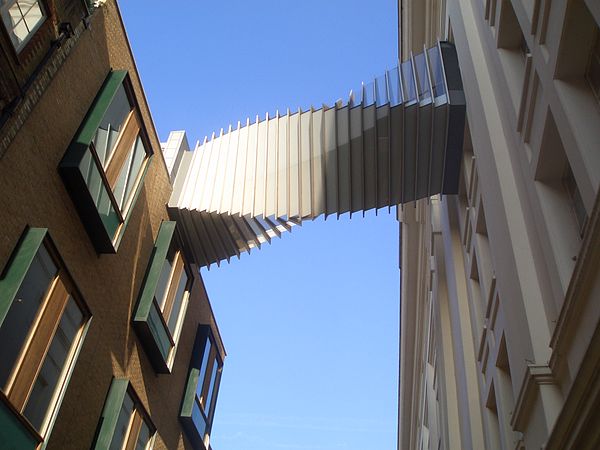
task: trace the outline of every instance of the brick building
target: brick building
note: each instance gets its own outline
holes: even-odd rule
[[[176,223],[169,221],[166,206],[172,185],[116,2],[108,1],[99,8],[80,0],[10,0],[0,2],[0,175],[0,331],[0,448],[12,449],[155,448],[210,448],[209,436],[225,352],[201,278],[183,249]]]

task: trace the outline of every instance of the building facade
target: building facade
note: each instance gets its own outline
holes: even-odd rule
[[[402,60],[438,39],[448,39],[456,44],[466,97],[467,115],[459,194],[406,205],[400,210],[402,253],[402,286],[398,449],[598,449],[600,338],[599,210],[600,158],[600,75],[599,3],[591,0],[554,1],[540,0],[403,0],[399,2],[400,56]]]
[[[176,223],[169,220],[166,205],[173,188],[116,2],[110,0],[97,7],[82,0],[9,0],[0,3],[0,252],[0,447],[4,449],[209,449],[211,428],[225,352],[203,283],[184,246]]]

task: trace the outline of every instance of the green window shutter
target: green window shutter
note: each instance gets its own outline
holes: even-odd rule
[[[33,260],[47,233],[47,228],[28,228],[22,236],[20,241],[12,255],[0,279],[0,325],[2,324],[18,290],[26,275]]]
[[[156,306],[154,300],[155,293],[161,272],[166,260],[168,252],[175,229],[176,221],[163,221],[159,230],[140,293],[133,319],[133,326],[156,372],[161,373],[169,373],[168,359],[172,346],[170,334],[160,311]]]
[[[109,447],[116,429],[119,414],[128,388],[129,380],[125,378],[114,378],[112,382],[105,402],[100,421],[99,428],[95,442],[92,448],[94,450],[107,450]]]

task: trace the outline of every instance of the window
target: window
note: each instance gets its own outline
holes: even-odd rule
[[[527,86],[528,72],[528,61],[531,57],[529,48],[511,1],[509,0],[503,0],[499,2],[500,8],[500,12],[498,20],[497,37],[498,54],[502,69],[508,86],[510,97],[516,112],[519,112],[520,106],[524,92],[524,86]]]
[[[197,333],[185,392],[180,415],[180,419],[184,427],[185,432],[195,448],[208,449],[210,442],[210,436],[223,365],[219,349],[216,344],[209,325],[199,325]]]
[[[127,72],[123,71],[113,71],[109,75],[63,159],[59,168],[60,172],[91,239],[99,253],[108,253],[115,252],[124,231],[125,226],[140,188],[152,154],[150,145],[143,127]]]
[[[47,435],[58,410],[59,399],[66,386],[66,381],[73,367],[77,352],[83,340],[84,330],[90,314],[84,304],[80,300],[75,288],[45,230],[33,228],[27,230],[0,281],[0,381],[4,406],[19,414],[18,419],[29,431],[35,442],[40,443]],[[0,428],[5,427],[6,423],[0,423]]]
[[[192,280],[192,276],[174,236],[176,229],[176,222],[166,221],[161,224],[140,294],[133,320],[134,327],[155,370],[160,373],[169,373],[174,359],[177,344],[188,303]]]
[[[184,301],[186,291],[190,292],[188,286],[190,279],[186,271],[184,258],[181,251],[177,250],[175,246],[171,245],[167,257],[164,262],[155,294],[155,299],[172,336],[177,330],[177,326]]]
[[[584,233],[588,218],[587,212],[585,206],[572,171],[570,165],[567,163],[562,180],[564,186],[569,196],[571,207],[578,226],[579,235],[582,237]]]
[[[18,51],[23,48],[30,38],[44,21],[46,16],[43,6],[39,0],[0,0],[0,12],[3,23],[14,47]]]
[[[532,54],[531,53],[524,35],[522,34],[521,33],[521,38],[519,44],[519,48],[522,55],[524,59],[526,59],[528,55]]]
[[[148,450],[152,448],[156,429],[127,379],[123,378],[115,378],[112,382],[106,399],[95,442],[92,448],[96,450]]]
[[[594,42],[585,76],[598,102],[600,102],[600,31],[596,28],[596,37]]]

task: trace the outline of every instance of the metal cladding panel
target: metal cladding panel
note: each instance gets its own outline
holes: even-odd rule
[[[232,199],[231,214],[242,214],[242,209],[244,194],[245,171],[248,143],[248,138],[249,124],[247,120],[246,126],[244,126],[239,132],[237,158],[236,162],[234,186],[232,194]]]
[[[301,217],[312,217],[312,166],[311,162],[313,158],[312,155],[312,138],[311,134],[312,122],[312,109],[301,113],[300,119],[300,153],[301,163],[300,167],[301,177]]]
[[[250,250],[255,247],[260,247],[260,243],[259,243],[257,238],[251,227],[249,226],[248,222],[244,216],[235,216],[234,219],[237,225],[240,232],[244,237],[244,239],[247,243],[248,253],[250,253]]]
[[[462,150],[464,138],[465,117],[466,113],[466,106],[464,105],[449,105],[449,114],[445,161],[442,190],[441,194],[457,194],[458,190],[460,169],[460,163],[462,156]],[[460,127],[462,131],[457,131]]]
[[[326,193],[326,215],[335,214],[338,210],[338,159],[336,117],[338,108],[334,107],[325,111],[324,130],[325,152],[325,171]]]
[[[204,154],[198,145],[196,149],[193,153],[192,159],[189,166],[189,169],[185,175],[185,180],[181,188],[182,190],[176,205],[192,205],[194,194],[199,190],[195,187],[199,184],[197,180],[200,176],[200,168]],[[179,179],[183,177],[183,172],[177,174],[175,185],[179,184]]]
[[[258,139],[258,133],[259,129],[258,124],[258,115],[255,122],[250,125],[248,132],[248,146],[246,158],[245,177],[243,195],[243,200],[242,215],[252,215],[255,198],[256,173],[257,165]]]
[[[176,220],[183,225],[177,228],[183,232],[184,239],[188,245],[184,248],[190,248],[195,262],[197,261],[200,267],[208,264],[209,260],[206,252],[204,248],[205,246],[205,241],[204,236],[199,235],[196,230],[195,219],[192,215],[198,214],[198,212],[185,209],[180,209],[180,217]]]
[[[444,155],[446,147],[446,141],[448,117],[448,105],[445,103],[434,108],[434,123],[432,141],[432,150],[430,162],[430,179],[428,195],[433,195],[442,191],[442,183],[444,167]]]
[[[338,159],[338,205],[337,212],[338,216],[349,211],[351,207],[351,165],[350,142],[349,138],[350,134],[349,125],[349,106],[341,108],[337,110],[337,137]]]
[[[200,199],[199,207],[205,211],[209,211],[211,201],[215,188],[216,176],[219,151],[223,143],[223,129],[218,138],[214,137],[208,145],[209,152],[207,156],[208,162],[206,176]]]
[[[240,124],[238,121],[237,129],[231,132],[229,143],[230,147],[228,151],[226,167],[224,177],[224,186],[220,206],[218,212],[231,212],[233,207],[233,201],[234,187],[236,175],[237,158],[239,145],[240,128]]]
[[[361,105],[350,108],[350,138],[351,160],[351,212],[364,211],[364,168],[363,145],[363,122],[362,118],[363,108]]]
[[[265,206],[264,213],[265,217],[271,217],[277,215],[277,164],[278,150],[277,146],[278,142],[278,132],[279,118],[278,115],[269,121],[268,128],[268,134],[266,154],[266,167],[265,200]]]
[[[377,168],[378,179],[377,182],[377,197],[378,199],[377,208],[380,208],[391,205],[390,196],[391,181],[390,174],[390,137],[389,133],[390,127],[390,110],[389,106],[384,106],[376,109]],[[401,121],[398,126],[402,126]]]
[[[248,254],[253,249],[257,247],[260,248],[260,243],[256,235],[250,226],[248,220],[250,216],[237,216],[237,222],[238,226],[245,238],[247,242],[248,246]]]
[[[377,180],[378,176],[377,171],[377,131],[375,126],[376,120],[376,107],[373,105],[363,109],[363,147],[364,195],[364,210],[367,211],[377,207]]]
[[[429,184],[429,169],[433,128],[433,107],[431,102],[428,104],[419,108],[417,161],[415,187],[415,198],[419,199],[427,197]]]
[[[219,265],[220,261],[225,259],[229,260],[229,255],[226,251],[224,244],[220,236],[216,225],[213,219],[213,215],[209,213],[205,212],[201,212],[202,219],[205,223],[205,227],[208,231],[215,252],[216,258],[215,262]]]
[[[300,193],[301,185],[300,162],[300,147],[299,143],[300,137],[300,112],[290,115],[289,132],[289,189],[288,212],[288,217],[300,217]]]
[[[239,258],[241,251],[245,250],[246,244],[234,223],[232,217],[228,214],[218,214],[219,219],[222,221],[222,224],[225,229],[225,233],[229,236],[229,248],[234,252],[233,254]]]
[[[277,166],[277,217],[287,217],[288,194],[289,176],[288,162],[289,158],[289,144],[288,146],[289,138],[289,110],[287,115],[279,119],[278,142],[278,148],[277,153],[278,157]]]
[[[389,144],[389,197],[388,204],[391,205],[402,203],[402,196],[403,188],[402,181],[403,179],[402,170],[404,162],[403,156],[404,150],[404,135],[405,125],[403,121],[404,110],[400,107],[395,107],[388,110],[388,125],[390,133]]]
[[[197,237],[202,236],[202,246],[209,265],[216,262],[219,258],[213,242],[214,238],[209,232],[205,219],[205,211],[191,211],[191,216],[195,231]]]
[[[403,191],[401,203],[404,203],[416,200],[415,189],[418,138],[419,124],[418,119],[419,117],[418,104],[414,104],[404,109],[404,116],[403,127],[404,133],[403,138],[404,146],[404,156],[402,166],[402,173],[401,180],[403,187]]]
[[[169,201],[169,206],[171,206],[171,201],[175,205],[179,204],[182,199],[182,197],[186,191],[185,186],[188,180],[194,173],[193,171],[189,170],[182,176],[176,177],[173,186],[173,191],[171,197]],[[197,154],[196,152],[184,151],[182,157],[180,167],[186,168],[192,166],[193,159]]]
[[[253,206],[253,216],[260,215],[265,212],[266,175],[268,134],[268,126],[269,122],[268,118],[259,123],[258,126],[256,160],[256,177],[254,185]]]
[[[442,191],[443,194],[454,194],[458,193],[458,184],[460,169],[460,163],[462,156],[466,110],[466,105],[459,65],[458,57],[454,45],[448,42],[440,42],[439,47],[441,51],[449,106],[449,115],[447,131],[447,139],[443,182]]]
[[[323,128],[324,124],[324,110],[320,109],[313,112],[312,125],[312,154],[311,158],[312,170],[312,215],[315,217],[325,213],[326,204],[325,167],[325,163],[324,142],[325,140]]]
[[[236,128],[197,145],[195,151],[183,155],[169,206],[170,215],[181,223],[181,233],[192,259],[201,267],[216,263],[257,247],[306,220],[313,220],[321,215],[342,214],[393,206],[437,194],[456,192],[463,141],[465,118],[465,106],[456,53],[452,45],[441,43],[360,88],[357,98],[353,93],[346,104],[341,101],[330,107],[272,117]]]
[[[215,212],[219,211],[224,186],[225,172],[225,168],[227,160],[227,154],[230,150],[231,130],[231,125],[227,134],[221,139],[219,139],[220,145],[216,151],[216,165],[215,172],[214,187],[212,191],[207,209],[210,212]]]

